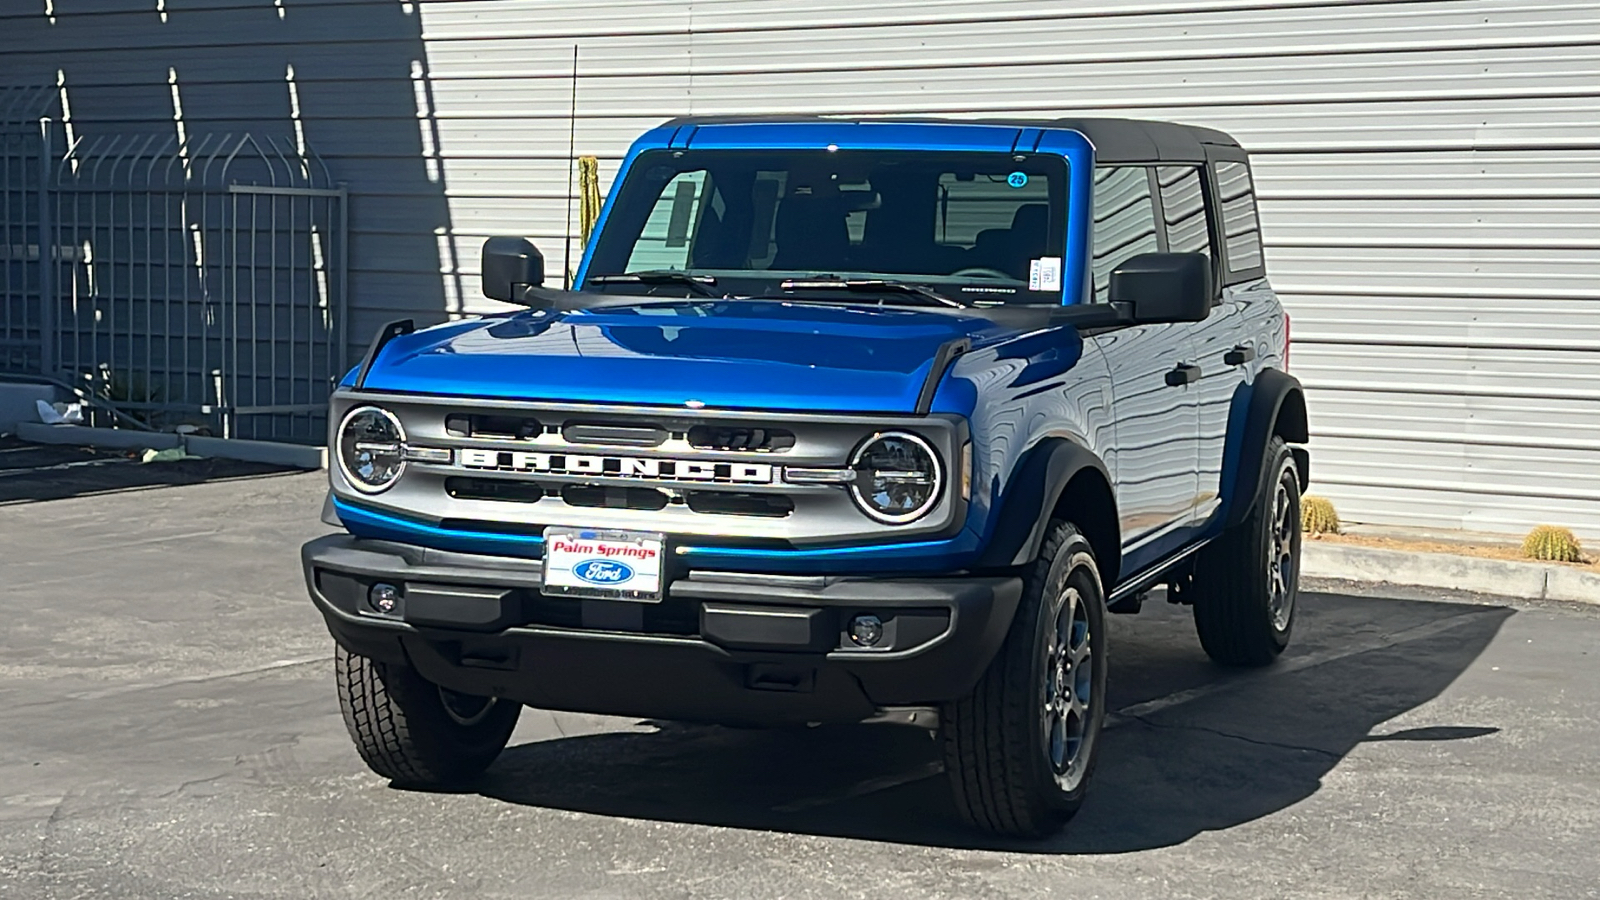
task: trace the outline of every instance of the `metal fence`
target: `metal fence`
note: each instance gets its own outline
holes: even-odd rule
[[[99,138],[81,142],[54,163],[44,224],[53,258],[43,280],[57,300],[44,306],[42,364],[156,428],[194,425],[221,436],[317,442],[324,437],[326,397],[345,367],[346,194],[315,155],[288,142],[244,136],[209,136],[184,142],[152,135]]]

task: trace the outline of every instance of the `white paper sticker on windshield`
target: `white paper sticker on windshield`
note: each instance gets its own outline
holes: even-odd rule
[[[1062,287],[1062,257],[1043,257],[1030,261],[1029,282],[1029,289],[1036,291],[1060,291]]]

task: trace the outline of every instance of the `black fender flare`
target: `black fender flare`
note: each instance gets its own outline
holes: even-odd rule
[[[1255,504],[1260,487],[1261,469],[1268,444],[1274,434],[1281,434],[1289,444],[1305,444],[1309,439],[1303,389],[1298,379],[1278,369],[1263,369],[1255,377],[1252,384],[1241,386],[1235,395],[1230,411],[1228,433],[1220,491],[1224,501],[1224,528],[1240,524]],[[1294,448],[1302,490],[1309,482],[1309,455],[1301,448]]]
[[[1100,458],[1083,445],[1064,437],[1051,437],[1043,440],[1027,451],[1021,463],[1015,467],[997,504],[990,510],[996,524],[976,567],[983,569],[1013,567],[1031,562],[1038,554],[1052,512],[1074,478],[1088,471],[1095,473],[1105,490],[1105,500],[1110,503],[1109,522],[1079,523],[1081,528],[1098,526],[1096,535],[1089,535],[1095,549],[1102,579],[1108,591],[1116,583],[1120,568],[1120,544],[1112,483],[1107,468]]]

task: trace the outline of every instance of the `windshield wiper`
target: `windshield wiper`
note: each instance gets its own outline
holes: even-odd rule
[[[700,296],[721,299],[724,295],[714,290],[716,279],[708,275],[692,275],[684,272],[671,270],[645,270],[628,273],[591,276],[585,279],[586,283],[605,284],[632,283],[654,285],[670,284],[686,286]]]
[[[845,291],[859,293],[894,293],[917,297],[935,305],[958,308],[965,308],[964,304],[944,296],[927,287],[894,280],[876,279],[859,279],[822,278],[811,280],[790,280],[781,283],[780,288],[785,291]]]

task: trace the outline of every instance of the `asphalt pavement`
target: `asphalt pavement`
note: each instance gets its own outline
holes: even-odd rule
[[[526,711],[510,748],[472,790],[436,794],[396,789],[362,767],[346,737],[332,686],[331,643],[303,592],[297,547],[327,528],[318,522],[322,474],[261,475],[0,505],[0,898],[472,897],[563,898],[1089,898],[1600,897],[1600,609],[1505,602],[1441,591],[1324,585],[1305,596],[1292,650],[1266,671],[1225,673],[1205,661],[1184,610],[1153,601],[1140,616],[1112,618],[1111,726],[1085,809],[1062,834],[1042,842],[997,841],[962,829],[947,798],[933,742],[922,732],[897,726],[751,731]]]

